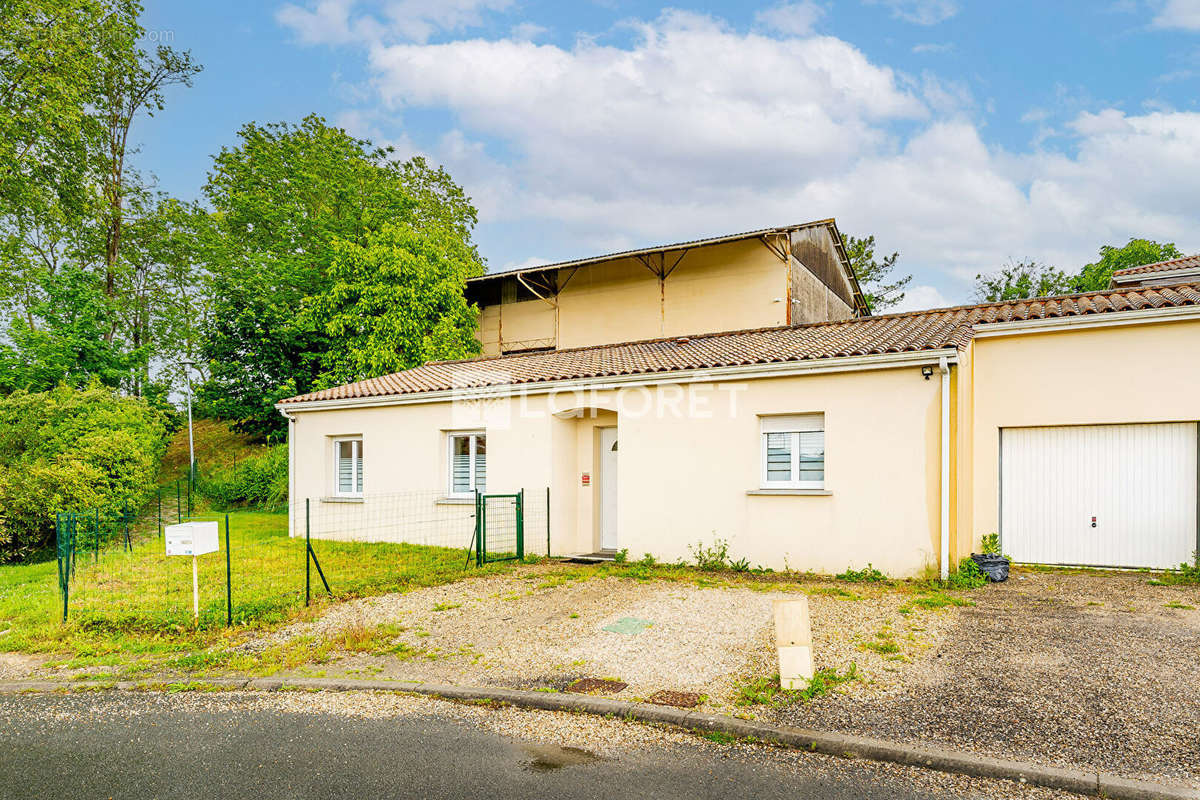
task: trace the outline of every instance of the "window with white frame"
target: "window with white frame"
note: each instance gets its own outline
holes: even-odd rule
[[[804,414],[802,415],[768,416],[761,417],[762,478],[761,488],[810,489],[823,489],[825,468],[824,414]]]
[[[486,435],[482,432],[474,431],[449,434],[449,495],[459,497],[470,496],[477,492],[486,492]]]
[[[334,460],[334,495],[341,497],[361,497],[363,493],[363,443],[361,438],[346,438],[333,440]]]

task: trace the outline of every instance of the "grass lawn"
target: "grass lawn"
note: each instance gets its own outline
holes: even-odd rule
[[[79,552],[70,594],[67,624],[63,624],[56,561],[0,567],[0,652],[52,653],[80,663],[126,663],[144,658],[148,662],[217,645],[234,645],[245,637],[247,628],[265,629],[313,613],[305,605],[305,541],[288,537],[286,513],[238,512],[229,514],[229,545],[234,627],[226,627],[224,513],[197,516],[221,522],[221,552],[199,556],[200,621],[192,623],[191,558],[165,556],[154,524],[142,531],[130,553],[116,545],[98,554]],[[508,568],[504,563],[479,568],[467,564],[464,550],[397,544],[313,541],[335,599],[369,595],[446,582]],[[311,574],[314,604],[328,601],[315,567]]]

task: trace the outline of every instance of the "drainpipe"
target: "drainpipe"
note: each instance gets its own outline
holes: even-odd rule
[[[942,355],[939,359],[939,369],[941,373],[941,406],[940,451],[941,458],[940,479],[940,576],[943,581],[948,579],[950,554],[949,540],[950,532],[950,372],[947,357]]]
[[[295,536],[295,475],[295,431],[296,418],[280,407],[279,412],[288,420],[288,495],[289,519],[288,524],[290,538]]]

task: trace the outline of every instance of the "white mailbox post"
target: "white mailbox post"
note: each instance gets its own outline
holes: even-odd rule
[[[197,521],[165,526],[165,555],[170,556],[192,556],[193,612],[194,620],[198,621],[199,612],[198,591],[198,575],[197,556],[219,551],[219,527],[217,521]]]

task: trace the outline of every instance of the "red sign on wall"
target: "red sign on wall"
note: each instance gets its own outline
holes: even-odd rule
[[[581,473],[581,485],[586,486],[590,486],[590,473]]]

